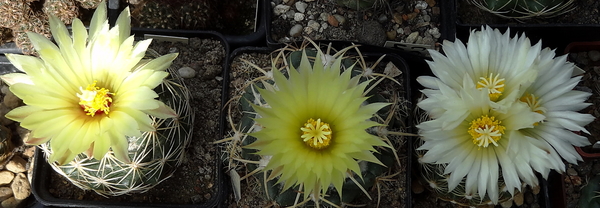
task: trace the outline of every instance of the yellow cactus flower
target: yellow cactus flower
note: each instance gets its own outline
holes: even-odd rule
[[[120,161],[129,162],[127,136],[140,136],[142,131],[154,131],[149,114],[161,118],[177,117],[172,109],[156,99],[159,95],[153,90],[168,74],[165,70],[178,54],[169,54],[150,61],[141,61],[151,40],[141,41],[134,45],[134,37],[130,35],[130,14],[127,8],[119,15],[115,27],[109,28],[106,5],[103,1],[94,13],[88,32],[80,19],[73,20],[71,36],[63,23],[55,17],[50,16],[51,31],[56,44],[36,33],[27,33],[40,57],[36,57],[13,54],[5,54],[11,63],[24,73],[14,73],[1,76],[2,80],[10,86],[10,90],[26,104],[9,112],[6,117],[21,123],[22,127],[32,130],[32,137],[25,143],[35,145],[49,142],[53,151],[48,160],[62,164],[69,162],[78,154],[84,152],[89,156],[100,159],[111,149]]]
[[[257,114],[256,122],[262,127],[260,131],[251,133],[257,140],[246,147],[259,150],[257,154],[272,157],[263,171],[272,170],[270,179],[280,177],[278,182],[284,182],[284,190],[296,185],[302,185],[305,199],[310,196],[318,203],[317,195],[325,194],[331,183],[341,195],[342,186],[348,174],[355,173],[362,177],[358,159],[383,165],[373,154],[376,146],[390,147],[378,137],[368,133],[366,129],[380,124],[368,119],[389,103],[374,103],[363,105],[367,98],[362,96],[369,81],[359,83],[360,76],[351,77],[352,68],[341,71],[342,56],[339,56],[330,62],[324,60],[327,56],[319,49],[312,65],[304,50],[297,70],[294,66],[286,66],[287,77],[275,67],[273,71],[274,84],[258,90],[259,94],[267,102],[264,106],[252,105]]]

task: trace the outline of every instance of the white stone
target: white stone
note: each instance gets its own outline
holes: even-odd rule
[[[306,9],[308,6],[308,4],[304,2],[299,1],[295,3],[296,10],[301,13],[305,13]]]
[[[192,78],[196,76],[196,72],[193,68],[185,66],[179,69],[178,68],[178,72],[182,78]]]
[[[305,14],[301,13],[295,13],[294,16],[294,20],[297,21],[303,21],[305,17]]]
[[[600,52],[596,50],[592,50],[588,52],[588,57],[589,57],[591,61],[596,61],[600,60]]]
[[[417,1],[415,5],[415,9],[417,9],[422,10],[427,8],[428,6],[428,4],[424,1]]]
[[[406,41],[406,43],[414,43],[417,39],[419,37],[419,33],[420,32],[416,31],[408,35],[409,36],[405,39]]]
[[[278,16],[287,12],[290,8],[290,6],[284,5],[277,5],[276,7],[275,5],[274,11],[273,9],[274,14]]]
[[[14,179],[11,185],[15,199],[19,200],[23,200],[29,196],[31,192],[31,188],[26,176],[22,173],[19,173]]]
[[[399,28],[395,31],[400,35],[403,35],[404,33],[404,29],[403,28]]]
[[[303,27],[302,25],[298,24],[294,25],[290,30],[289,35],[293,37],[297,37],[301,36],[302,31]]]
[[[11,92],[10,91],[6,93],[3,99],[4,104],[10,109],[13,109],[19,107],[21,104],[21,99],[19,98]]]
[[[438,28],[436,27],[434,28],[432,28],[428,30],[428,33],[432,35],[433,37],[437,39],[438,38],[441,36],[441,33],[440,33]]]
[[[1,172],[0,170],[0,185],[10,184],[12,181],[14,177],[14,173],[11,172],[6,170],[2,170]]]

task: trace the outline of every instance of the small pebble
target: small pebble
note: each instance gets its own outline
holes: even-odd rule
[[[434,0],[425,0],[429,6],[430,7],[434,7],[436,3],[436,1]]]
[[[510,200],[507,200],[503,202],[502,202],[499,204],[503,207],[501,208],[509,208],[511,207],[513,203],[513,199],[508,199]]]
[[[332,26],[337,27],[339,26],[339,22],[333,15],[329,15],[327,19],[327,22]]]
[[[573,168],[568,168],[567,170],[567,174],[571,176],[573,176],[578,175],[577,171]]]
[[[432,28],[428,30],[429,35],[430,34],[436,39],[440,38],[441,34],[439,31],[440,30],[436,27],[434,28]]]
[[[301,1],[297,2],[296,1],[295,6],[297,11],[301,13],[305,13],[306,9],[308,6],[308,4]]]
[[[11,186],[15,199],[19,200],[23,200],[29,196],[31,192],[31,188],[26,176],[22,173],[19,173],[15,178],[12,183]]]
[[[406,43],[415,43],[415,42],[419,36],[419,32],[415,31],[415,32],[409,34],[407,38],[405,39]]]
[[[524,203],[524,197],[522,192],[519,192],[514,195],[513,200],[515,204],[515,205],[520,206]]]
[[[323,22],[322,24],[321,22],[321,27],[319,28],[319,32],[321,32],[329,27],[329,24],[325,22]]]
[[[423,10],[427,8],[428,7],[428,3],[424,1],[417,1],[414,8],[419,10]]]
[[[397,34],[398,33],[394,30],[386,32],[387,38],[389,40],[394,40],[396,38]]]
[[[328,21],[328,19],[330,15],[329,13],[321,13],[319,16],[319,20],[324,21]]]
[[[333,15],[335,19],[339,22],[340,25],[344,25],[345,21],[346,23],[346,18],[344,16],[336,14]]]
[[[274,14],[278,16],[287,12],[290,8],[290,6],[284,5],[277,5],[273,10]]]
[[[2,201],[0,205],[4,208],[15,208],[19,206],[20,200],[15,199],[15,197],[11,197],[7,199],[3,201]]]
[[[423,15],[423,20],[426,22],[430,22],[431,21],[431,17],[428,15]]]
[[[11,188],[7,187],[0,187],[0,201],[3,201],[9,198],[13,195],[12,190]]]
[[[301,26],[303,25],[297,24],[293,26],[290,30],[289,35],[293,37],[299,37],[301,35],[303,27]]]
[[[10,184],[12,181],[14,177],[14,173],[10,172],[12,171],[3,170],[1,171],[0,172],[0,185]]]
[[[297,21],[303,21],[305,17],[305,14],[301,13],[295,13],[294,16],[294,20]]]
[[[19,156],[14,156],[8,163],[6,166],[6,169],[14,173],[21,173],[26,171],[26,168],[25,168],[27,161],[26,161]]]
[[[314,31],[316,31],[320,28],[320,24],[316,21],[312,20],[310,20],[307,25],[309,27]]]
[[[591,61],[596,61],[600,60],[600,52],[596,50],[592,50],[588,52],[588,57],[589,57]]]
[[[194,78],[196,76],[196,72],[193,68],[185,66],[178,70],[179,73],[182,78]]]

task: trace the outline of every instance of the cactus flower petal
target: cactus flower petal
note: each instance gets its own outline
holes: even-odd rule
[[[50,162],[55,161],[61,164],[69,162],[77,155],[83,152],[98,159],[111,150],[120,161],[129,162],[127,150],[128,142],[127,137],[141,136],[141,131],[153,130],[150,115],[158,115],[162,117],[177,117],[177,113],[156,99],[159,95],[153,90],[169,74],[164,71],[178,55],[172,54],[160,57],[153,61],[141,61],[151,41],[145,40],[133,45],[133,38],[130,34],[130,16],[128,8],[122,12],[113,28],[108,25],[106,3],[102,2],[96,10],[91,20],[88,33],[80,20],[75,18],[72,27],[72,37],[68,32],[64,24],[54,17],[50,18],[51,32],[57,44],[38,34],[28,33],[34,47],[39,54],[40,58],[11,54],[7,54],[9,61],[26,74],[18,73],[0,76],[10,86],[10,90],[27,105],[8,112],[7,118],[20,122],[23,127],[31,130],[33,135],[27,144],[40,144],[48,141],[53,151],[49,158]]]
[[[375,146],[389,147],[379,137],[369,134],[366,129],[380,124],[369,120],[375,113],[388,104],[379,103],[375,104],[363,105],[366,98],[362,95],[369,81],[357,84],[351,75],[352,67],[344,70],[340,69],[341,56],[330,65],[319,60],[324,53],[319,49],[313,65],[304,51],[298,68],[290,67],[286,69],[287,77],[278,70],[272,70],[276,88],[268,87],[257,90],[268,106],[251,105],[259,116],[254,120],[263,127],[260,131],[251,133],[257,140],[244,148],[257,149],[259,154],[267,157],[272,156],[264,170],[273,170],[271,177],[280,176],[279,181],[284,183],[283,189],[302,184],[305,199],[312,195],[324,194],[332,184],[341,196],[342,186],[348,172],[353,172],[362,175],[357,160],[364,160],[376,163],[382,164],[373,154]]]
[[[507,192],[511,195],[522,188],[522,182],[532,186],[538,185],[536,172],[546,178],[550,170],[565,171],[563,159],[574,164],[581,159],[572,146],[588,145],[587,139],[572,132],[577,131],[587,132],[584,127],[594,119],[591,115],[576,113],[590,104],[584,103],[590,94],[572,90],[582,77],[571,77],[575,69],[574,64],[566,62],[566,56],[556,57],[554,51],[549,49],[541,49],[541,41],[533,46],[525,36],[510,37],[510,30],[503,34],[489,27],[482,27],[481,31],[471,31],[468,46],[459,41],[443,43],[445,55],[435,51],[430,51],[434,61],[428,63],[436,77],[425,76],[417,79],[426,89],[422,91],[427,97],[416,105],[428,112],[432,119],[418,124],[420,137],[424,143],[416,150],[427,150],[420,160],[422,163],[443,164],[443,174],[447,179],[448,192],[456,193],[459,183],[464,193],[459,193],[474,200],[473,205],[489,200],[495,204],[499,203],[501,192]]]

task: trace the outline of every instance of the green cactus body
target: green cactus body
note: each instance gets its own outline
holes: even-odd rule
[[[132,162],[128,164],[117,160],[110,150],[101,160],[88,158],[85,154],[80,154],[70,163],[60,166],[55,163],[50,163],[54,170],[65,177],[75,185],[85,190],[92,190],[101,195],[110,196],[116,196],[131,193],[145,192],[159,183],[170,177],[175,170],[182,162],[184,155],[184,150],[191,140],[194,114],[189,103],[191,96],[178,74],[169,67],[170,76],[164,79],[162,84],[155,88],[160,100],[176,111],[180,117],[165,119],[150,116],[157,131],[143,132],[141,137],[129,137],[129,156]],[[46,143],[41,146],[47,159],[53,149]]]
[[[543,17],[548,18],[563,14],[572,10],[572,4],[575,0],[469,0],[478,7],[493,14],[504,18],[515,19],[526,19],[536,17]]]
[[[587,185],[584,186],[581,190],[581,196],[580,196],[578,204],[580,208],[600,208],[600,196],[599,198],[600,190],[600,176],[595,176],[595,177],[589,180]]]
[[[342,199],[335,189],[330,186],[325,197],[327,204],[321,203],[321,206],[326,205],[326,207],[332,204],[341,205],[351,202],[364,191],[361,188],[368,190],[376,183],[376,178],[386,174],[396,161],[393,152],[386,149],[373,154],[387,167],[385,167],[374,163],[363,161],[359,163],[362,176],[353,175],[354,180],[347,177],[342,188]],[[253,175],[258,179],[266,201],[273,202],[280,206],[292,206],[297,205],[299,199],[304,199],[300,194],[303,190],[297,185],[284,191],[284,184],[279,182],[276,178],[269,179],[269,173],[256,170],[264,168],[264,162],[270,160],[269,158],[264,158],[256,154],[256,150],[243,148],[240,155],[244,160],[253,161],[260,161],[259,164],[251,163],[246,163],[249,172],[257,172]],[[243,91],[238,101],[238,108],[243,112],[242,116],[238,122],[239,128],[245,131],[245,134],[254,132],[261,127],[254,121],[257,114],[252,105],[257,105],[264,104],[265,101],[258,92],[257,88],[264,88],[263,83],[257,82],[252,85],[248,85]],[[301,59],[303,51],[293,51],[285,55],[286,62],[296,68],[300,66]],[[353,70],[352,76],[360,76],[362,72],[354,67],[358,59],[350,58],[343,58],[341,66],[347,70]],[[390,100],[385,98],[376,92],[370,91],[366,97],[370,97],[362,104],[382,102],[390,102]],[[383,108],[378,112],[378,116],[382,118],[386,118],[392,109],[388,106]],[[241,146],[245,146],[255,142],[256,138],[249,136],[242,141]],[[316,50],[306,49],[304,50],[308,57],[315,57],[317,54]],[[400,126],[402,122],[394,120],[387,126]],[[376,130],[372,128],[367,130],[370,134],[377,135]],[[306,205],[311,206],[315,205],[313,201],[306,202]],[[368,77],[361,77],[360,82],[366,81]],[[283,75],[288,76],[288,72],[282,69]],[[267,79],[266,83],[273,84],[273,80]],[[278,63],[277,59],[272,61]],[[308,58],[313,62],[313,58]],[[359,186],[354,182],[359,182]]]

